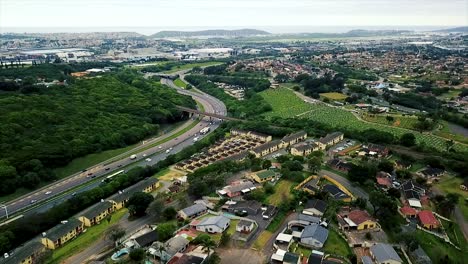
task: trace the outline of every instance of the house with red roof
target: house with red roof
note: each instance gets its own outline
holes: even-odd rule
[[[377,222],[373,217],[371,217],[367,211],[357,209],[351,210],[344,208],[337,214],[337,218],[339,226],[342,230],[362,230],[373,229],[378,227]]]
[[[417,214],[417,211],[413,208],[409,206],[405,206],[401,208],[400,207],[400,212],[407,218],[416,218]]]
[[[427,229],[436,229],[440,227],[440,223],[439,222],[431,211],[427,210],[423,210],[418,213],[418,218],[420,225]]]

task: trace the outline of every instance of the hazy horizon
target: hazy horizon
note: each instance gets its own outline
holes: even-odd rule
[[[439,26],[435,25],[431,26],[378,26],[320,26],[298,25],[293,25],[289,26],[227,26],[223,27],[207,26],[183,26],[161,27],[76,27],[0,27],[0,33],[56,33],[82,33],[105,32],[134,32],[145,35],[150,35],[162,31],[194,31],[219,29],[224,30],[247,29],[245,28],[252,29],[263,30],[275,34],[315,33],[344,33],[353,30],[361,29],[364,30],[402,30],[425,31],[459,27],[463,27],[464,25]]]

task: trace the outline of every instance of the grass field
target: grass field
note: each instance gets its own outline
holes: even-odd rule
[[[468,252],[462,252],[456,249],[452,246],[441,239],[433,235],[427,233],[417,229],[416,233],[416,237],[418,241],[421,246],[431,259],[435,263],[444,263],[463,264],[466,259],[468,259]],[[440,261],[448,255],[449,261],[445,262]]]
[[[464,191],[459,188],[460,185],[463,181],[464,180],[458,177],[444,177],[438,182],[436,186],[445,193],[455,193],[460,195],[459,199],[458,204],[464,216],[465,220],[468,220],[468,205],[466,201],[465,203],[465,199],[468,198],[468,192]]]
[[[268,198],[268,202],[273,205],[278,206],[283,202],[290,199],[292,195],[290,190],[293,185],[293,183],[289,181],[284,180],[280,180],[275,186],[275,193]]]
[[[181,88],[186,89],[187,85],[186,83],[179,78],[177,78],[174,82],[175,85]]]
[[[175,67],[170,70],[162,72],[168,74],[174,73],[178,71],[191,69],[195,67],[201,67],[212,66],[222,64],[221,62],[211,61],[207,61],[209,62],[202,62],[190,63],[178,66]]]
[[[267,113],[264,115],[269,117],[276,116],[283,117],[281,118],[293,117],[299,114],[312,110],[313,108],[312,106],[304,102],[299,98],[291,91],[287,89],[283,88],[277,89],[267,89],[259,94],[273,107],[273,111]]]
[[[329,229],[329,235],[323,249],[325,253],[330,253],[338,255],[345,257],[352,253],[346,241],[333,229]]]
[[[127,213],[128,209],[123,209],[113,214],[112,213],[111,221],[104,220],[98,225],[88,228],[87,229],[86,233],[83,233],[73,240],[57,250],[53,251],[52,258],[48,263],[62,263],[67,258],[82,251],[88,247],[94,242],[95,242],[103,236],[108,228],[116,223]]]
[[[159,180],[166,181],[171,181],[184,175],[182,172],[177,171],[167,168],[163,170],[152,176],[158,178]]]
[[[388,126],[381,124],[366,122],[360,120],[350,112],[337,107],[331,107],[325,104],[319,103],[313,104],[304,102],[291,91],[283,88],[273,90],[268,90],[260,93],[271,105],[274,110],[265,114],[268,117],[278,116],[283,118],[294,117],[300,113],[304,113],[300,118],[307,118],[319,123],[326,124],[339,130],[340,128],[347,129],[351,129],[359,132],[368,129],[374,129],[387,132],[392,134],[397,138],[406,133],[413,133],[418,142],[434,147],[442,151],[446,149],[445,140],[430,134],[422,134],[417,132],[395,127]],[[459,151],[468,151],[468,147],[457,143],[454,148]]]
[[[262,250],[263,248],[267,243],[272,236],[274,234],[271,232],[266,230],[262,232],[257,239],[253,244],[253,248],[257,250]]]
[[[348,97],[347,96],[341,93],[333,92],[329,92],[331,93],[324,93],[318,94],[321,96],[319,97],[327,98],[331,100],[339,101],[344,100]]]
[[[450,239],[454,244],[459,246],[462,250],[468,252],[468,244],[467,244],[463,234],[458,224],[454,222],[451,222],[440,219],[440,221],[442,224],[446,232]]]
[[[408,116],[396,115],[387,114],[373,115],[372,115],[365,114],[361,116],[361,118],[369,122],[377,123],[386,125],[390,125],[395,127],[399,127],[409,129],[414,129],[417,122],[417,118]],[[388,122],[386,118],[387,116],[391,116],[395,119],[394,120],[393,122]]]
[[[468,137],[466,137],[460,134],[453,133],[450,128],[447,122],[445,121],[441,121],[440,124],[443,127],[439,130],[434,132],[435,135],[441,136],[448,139],[452,139],[452,140],[468,144]]]

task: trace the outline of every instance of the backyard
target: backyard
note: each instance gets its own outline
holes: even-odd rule
[[[323,249],[325,253],[329,253],[346,257],[350,254],[352,253],[350,248],[349,248],[348,244],[334,229],[330,228],[328,238],[325,244]]]
[[[266,230],[262,232],[254,243],[253,245],[253,249],[258,250],[262,250],[267,243],[269,241],[273,234],[272,232]]]
[[[275,193],[269,197],[268,198],[268,202],[273,205],[278,206],[283,202],[288,200],[292,197],[291,191],[292,185],[293,187],[293,182],[288,181],[284,180],[280,180],[275,186]]]

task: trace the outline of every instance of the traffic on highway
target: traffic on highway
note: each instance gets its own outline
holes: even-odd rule
[[[153,165],[169,156],[178,152],[204,137],[219,126],[220,120],[215,120],[209,117],[203,117],[198,121],[198,116],[194,115],[189,122],[185,123],[182,127],[168,133],[145,143],[132,150],[123,154],[119,155],[97,165],[65,178],[10,202],[5,204],[7,210],[0,210],[0,218],[4,218],[7,212],[10,217],[16,213],[22,212],[25,215],[44,211],[65,200],[70,198],[76,194],[93,188],[102,183],[104,175],[111,175],[121,171],[121,174],[124,167],[127,170],[135,166],[142,166]],[[184,90],[178,87],[169,79],[161,79],[161,82],[175,89],[181,94],[190,96],[196,101],[203,106],[203,111],[207,113],[212,113],[222,115],[227,115],[226,107],[223,102],[216,98],[197,90],[197,92]],[[198,122],[194,127],[182,134],[163,143],[147,148],[148,144],[170,138],[183,129],[194,124],[194,122]],[[200,133],[201,130],[210,130],[206,133]],[[129,155],[126,153],[134,153]]]

